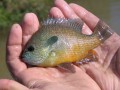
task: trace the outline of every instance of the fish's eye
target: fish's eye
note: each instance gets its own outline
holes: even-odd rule
[[[31,52],[34,51],[34,47],[32,46],[30,46],[26,49]]]

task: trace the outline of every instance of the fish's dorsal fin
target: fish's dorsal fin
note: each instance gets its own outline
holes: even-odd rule
[[[80,19],[79,18],[73,19],[57,18],[48,18],[48,19],[43,21],[42,24],[44,26],[56,26],[54,25],[61,27],[65,28],[63,27],[67,28],[70,28],[77,31],[81,32],[84,22]]]

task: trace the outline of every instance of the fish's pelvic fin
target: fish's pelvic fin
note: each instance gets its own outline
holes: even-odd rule
[[[96,34],[102,42],[103,42],[111,36],[114,32],[104,21],[100,20],[99,21],[95,27],[94,29],[94,33],[92,34]]]
[[[59,68],[63,70],[71,73],[75,73],[76,72],[75,69],[74,65],[71,63],[65,63],[58,65]]]

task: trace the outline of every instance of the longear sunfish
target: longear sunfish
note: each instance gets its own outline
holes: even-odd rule
[[[99,26],[95,28],[94,32],[90,35],[86,35],[81,33],[81,30],[84,22],[80,19],[65,19],[61,18],[57,19],[51,18],[52,19],[48,19],[42,22],[42,26],[41,27],[32,37],[27,44],[24,51],[23,50],[22,57],[23,61],[31,65],[33,65],[45,67],[57,66],[61,64],[75,62],[83,60],[87,55],[89,51],[97,47],[112,35],[112,31],[111,33],[108,28],[104,28],[105,24],[103,22],[99,22],[104,26],[99,27]]]

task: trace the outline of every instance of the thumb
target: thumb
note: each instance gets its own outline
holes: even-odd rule
[[[6,79],[0,79],[0,90],[30,90],[28,88],[21,84],[15,81]]]

